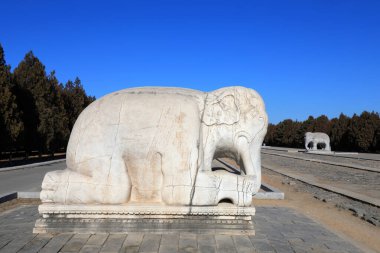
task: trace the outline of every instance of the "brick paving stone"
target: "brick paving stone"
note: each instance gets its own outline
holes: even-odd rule
[[[159,249],[159,253],[175,253],[179,252],[178,250],[178,246],[174,245],[164,244],[160,244]]]
[[[10,242],[12,241],[12,239],[7,237],[3,237],[5,238],[0,238],[0,250],[2,248]]]
[[[179,239],[179,243],[178,248],[179,246],[179,252],[197,252],[198,247],[197,240],[197,234],[185,233],[181,233]]]
[[[53,236],[49,234],[39,234],[30,241],[19,251],[17,252],[22,253],[37,253],[44,245],[48,243]]]
[[[281,233],[275,232],[273,233],[271,233],[270,238],[271,241],[275,241],[282,242],[286,241],[286,239]]]
[[[265,233],[257,233],[257,230],[256,233],[254,236],[248,236],[251,241],[254,240],[263,240],[268,238],[266,236]]]
[[[65,245],[60,252],[64,253],[65,252],[76,252],[80,251],[83,246],[84,246],[91,235],[92,234],[85,234],[79,233],[81,234],[75,234]]]
[[[107,239],[109,235],[108,233],[101,233],[97,234],[92,234],[89,239],[86,243],[86,245],[103,245],[103,244]]]
[[[323,242],[325,241],[321,241],[317,238],[312,236],[304,236],[300,238],[303,240],[303,244],[312,244],[316,245],[318,244],[322,246],[323,246]]]
[[[84,245],[81,249],[79,253],[99,253],[101,249],[101,245],[86,245],[88,244]]]
[[[12,241],[11,239],[7,239],[0,242],[0,250],[2,248]]]
[[[139,248],[144,236],[144,234],[142,233],[130,233],[129,235],[128,233],[126,240],[125,240],[121,249],[120,252],[125,253],[135,253],[139,251]]]
[[[282,207],[257,207],[257,213],[254,219],[256,231],[256,236],[238,236],[186,233],[170,233],[162,235],[145,233],[113,234],[74,234],[64,233],[56,235],[51,239],[45,235],[33,235],[32,230],[38,215],[36,206],[23,206],[0,214],[0,252],[35,252],[40,248],[40,253],[61,252],[98,252],[102,250],[110,252],[202,252],[278,252],[303,252],[322,253],[326,252],[357,253],[361,251],[351,244],[307,217],[291,209]]]
[[[197,239],[197,234],[194,233],[182,232],[179,234],[180,238],[189,239]]]
[[[163,234],[161,238],[161,244],[170,245],[177,245],[178,247],[178,243],[180,235],[178,234]]]
[[[161,244],[160,242],[159,252],[163,253],[168,252],[178,252],[179,248],[179,234],[163,234],[161,238]]]
[[[304,244],[292,245],[292,249],[296,249],[305,250],[307,252],[314,252],[316,251],[329,252],[333,250],[330,250],[323,245],[319,244],[310,243],[308,244]],[[341,253],[343,253],[343,250],[341,250]]]
[[[256,251],[255,250],[248,236],[240,235],[238,236],[232,236],[235,246],[236,249],[238,253],[252,252]]]
[[[287,253],[293,253],[292,247],[287,243],[283,242],[271,242],[271,246],[274,248],[276,252]]]
[[[59,234],[51,239],[39,252],[40,253],[49,253],[58,252],[73,235],[74,234],[63,233],[61,234]]]
[[[326,241],[325,240],[324,245],[330,250],[343,250],[343,248],[346,252],[350,251],[355,252],[359,252],[356,248],[348,243],[344,242]]]
[[[158,252],[161,238],[161,235],[157,234],[145,234],[142,241],[141,246],[140,244],[139,252]]]
[[[127,235],[125,234],[110,234],[106,240],[100,252],[103,253],[119,252],[122,247]]]
[[[303,243],[303,240],[301,238],[297,237],[291,237],[293,238],[286,237],[288,242],[291,244],[298,244]]]
[[[198,250],[199,252],[204,253],[213,253],[218,251],[216,251],[216,247],[215,236],[214,235],[202,234],[203,235],[199,234],[197,238]]]
[[[201,253],[213,253],[217,252],[217,250],[215,246],[209,245],[199,245],[198,248],[199,246],[198,251]]]
[[[208,245],[212,246],[216,246],[215,237],[214,235],[204,234],[199,234],[197,238],[197,242],[198,246],[201,245],[207,246]]]
[[[139,246],[128,246],[126,247],[121,247],[123,248],[119,251],[121,252],[130,253],[135,253],[139,252]]]
[[[14,237],[12,241],[11,241],[6,245],[2,248],[0,249],[0,253],[3,253],[16,252],[25,246],[28,242],[32,240],[36,235],[32,234],[29,235],[21,237]]]
[[[235,247],[234,242],[231,236],[225,235],[215,235],[216,244],[217,248],[217,252],[221,252],[222,253],[224,252],[229,253],[236,252],[236,248]]]
[[[309,253],[310,251],[309,249],[302,246],[295,246],[297,247],[292,247],[293,251],[296,253]]]
[[[251,241],[253,245],[253,247],[257,249],[259,252],[266,251],[274,251],[274,248],[270,245],[269,240],[252,240],[251,238]]]

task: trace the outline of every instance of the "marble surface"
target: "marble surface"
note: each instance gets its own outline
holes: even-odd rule
[[[121,90],[102,97],[91,104],[81,113],[75,124],[71,134],[67,150],[67,169],[47,173],[42,184],[41,199],[43,203],[70,204],[111,204],[138,203],[155,203],[174,206],[215,206],[221,201],[228,201],[237,206],[251,206],[252,195],[258,192],[261,184],[261,175],[260,152],[262,142],[267,130],[268,120],[263,101],[259,94],[254,90],[242,87],[226,87],[208,93],[180,88],[167,88],[147,87]],[[211,166],[213,158],[226,157],[235,159],[241,166],[245,173],[239,175],[223,171],[212,171]]]

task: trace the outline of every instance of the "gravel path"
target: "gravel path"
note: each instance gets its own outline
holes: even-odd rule
[[[361,219],[365,220],[373,225],[380,227],[380,208],[358,201],[352,199],[333,192],[328,191],[302,182],[286,176],[280,175],[283,179],[281,183],[290,185],[300,192],[307,192],[313,195],[315,198],[324,202],[328,202],[332,203],[339,209],[343,209],[351,211],[354,215]],[[268,175],[279,174],[270,170],[263,168],[262,173]]]
[[[284,169],[290,172],[296,173],[300,175],[312,175],[317,182],[329,184],[368,196],[380,199],[380,173],[353,169],[345,167],[331,165],[282,157],[262,154],[262,161],[263,165],[267,164],[273,166]]]
[[[380,173],[368,171],[358,170],[350,168],[295,159],[285,157],[262,154],[262,165],[272,166],[280,170],[284,173],[288,172],[314,179],[314,181],[327,184],[358,193],[375,198],[380,199]],[[357,216],[377,226],[380,226],[380,208],[354,200],[336,193],[327,191],[301,182],[288,177],[283,182],[293,185],[299,189],[299,191],[309,192],[313,194],[315,198],[319,199],[326,202],[332,202],[339,208],[350,210]],[[263,168],[263,172],[269,174],[276,173]],[[282,151],[278,153],[284,154]],[[337,159],[333,162],[338,162]],[[271,151],[270,153],[275,153]]]
[[[265,149],[264,151],[268,153],[279,154],[284,154],[296,157],[305,158],[309,158],[327,161],[343,163],[348,164],[357,165],[371,168],[375,168],[380,169],[380,161],[378,160],[373,160],[361,159],[360,156],[356,155],[352,155],[352,158],[344,157],[342,157],[338,155],[334,156],[330,155],[322,155],[307,153],[295,152],[291,152],[291,153],[274,150]]]

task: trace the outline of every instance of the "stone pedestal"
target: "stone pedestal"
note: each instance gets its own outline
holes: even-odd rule
[[[316,154],[334,154],[335,152],[328,150],[306,150],[305,153]]]
[[[221,234],[239,234],[254,235],[255,233],[252,219],[255,214],[255,207],[239,207],[229,204],[221,204],[217,206],[176,206],[154,205],[134,204],[130,203],[125,205],[71,205],[43,204],[39,206],[39,213],[43,216],[35,223],[34,233],[84,232],[89,233],[114,232],[126,232],[174,233],[183,232]]]

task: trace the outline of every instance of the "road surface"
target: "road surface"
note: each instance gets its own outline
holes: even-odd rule
[[[15,192],[34,192],[41,191],[41,185],[43,178],[46,173],[50,171],[64,169],[66,165],[64,161],[57,163],[46,165],[8,171],[0,171],[0,196],[8,193]]]

